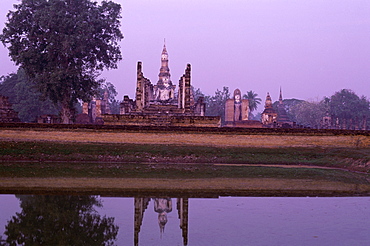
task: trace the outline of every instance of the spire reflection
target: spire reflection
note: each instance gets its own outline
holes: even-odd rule
[[[168,220],[167,214],[172,212],[172,198],[153,198],[154,204],[154,211],[158,213],[158,222],[160,230],[160,235],[161,239],[164,232]],[[134,218],[134,245],[137,246],[139,245],[139,235],[144,215],[144,213],[148,207],[151,198],[145,198],[135,197],[134,200],[135,211]],[[183,244],[185,246],[188,244],[188,198],[177,198],[176,207],[178,211],[178,217],[180,221],[179,225],[182,232]]]

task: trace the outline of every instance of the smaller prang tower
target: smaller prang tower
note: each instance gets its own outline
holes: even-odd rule
[[[277,111],[277,119],[278,127],[284,127],[289,128],[294,126],[295,124],[294,122],[290,120],[288,115],[285,109],[284,102],[283,104],[282,90],[280,86],[279,104],[278,102]]]
[[[265,108],[261,116],[262,123],[264,127],[289,128],[295,127],[295,122],[291,121],[289,118],[284,106],[281,87],[280,89],[279,100],[276,108],[274,110],[271,97],[269,93],[267,93],[267,95],[265,103]]]
[[[272,100],[270,95],[268,91],[266,98],[265,104],[265,108],[261,116],[262,124],[267,127],[274,127],[276,124],[277,116],[277,112],[273,109]]]

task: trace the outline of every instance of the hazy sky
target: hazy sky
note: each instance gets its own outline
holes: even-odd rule
[[[187,63],[192,64],[192,84],[207,94],[213,95],[216,89],[228,86],[232,93],[237,87],[244,93],[250,90],[255,91],[264,101],[267,93],[271,94],[273,101],[278,99],[280,85],[283,89],[283,98],[320,99],[325,96],[329,96],[344,88],[351,89],[359,95],[370,97],[370,0],[362,0],[246,0],[113,0],[122,5],[122,31],[125,37],[120,46],[124,58],[119,64],[119,69],[105,72],[102,75],[116,86],[120,101],[125,93],[134,98],[136,82],[136,69],[137,61],[142,61],[144,74],[153,83],[157,83],[160,64],[160,56],[165,38],[169,57],[169,63],[172,81],[177,85],[179,79],[184,72]],[[5,75],[16,70],[8,55],[7,49],[0,45],[0,54],[1,60],[0,75]],[[1,0],[0,19],[0,28],[3,29],[6,14],[18,0]]]

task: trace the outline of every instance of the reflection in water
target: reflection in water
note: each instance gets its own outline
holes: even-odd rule
[[[172,202],[171,198],[154,198],[154,211],[158,213],[158,222],[160,229],[161,237],[163,233],[165,226],[167,222],[167,213],[170,213],[172,210]]]
[[[338,246],[357,245],[370,245],[370,197],[234,197],[202,198],[177,198],[157,197],[149,195],[156,198],[135,197],[58,196],[26,196],[0,195],[0,245],[156,245],[299,245],[303,246],[320,245],[334,245]],[[161,239],[161,231],[165,233]]]
[[[15,214],[5,227],[5,234],[7,238],[1,245],[113,245],[118,232],[118,227],[114,223],[114,218],[110,217],[101,217],[93,207],[102,207],[101,201],[94,196],[55,196],[23,195],[17,197],[20,201],[21,212]]]
[[[166,224],[168,220],[167,215],[168,213],[172,212],[172,198],[154,198],[154,211],[158,213],[158,222],[160,230],[161,238],[164,231]],[[135,228],[134,237],[134,242],[135,246],[139,245],[139,234],[141,227],[145,211],[148,207],[149,201],[150,203],[151,198],[141,198],[135,197],[134,202],[135,207],[134,224]],[[183,244],[186,246],[188,243],[188,198],[177,198],[177,203],[178,217],[180,221],[180,229],[182,230]]]

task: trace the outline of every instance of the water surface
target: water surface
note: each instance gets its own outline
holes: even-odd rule
[[[73,240],[74,245],[83,245],[84,240],[96,240],[90,244],[101,242],[105,245],[259,245],[370,245],[370,197],[230,197],[208,198],[128,197],[74,196],[30,196],[0,195],[0,233],[2,239],[11,238],[17,239],[31,235],[38,240],[49,242]]]

